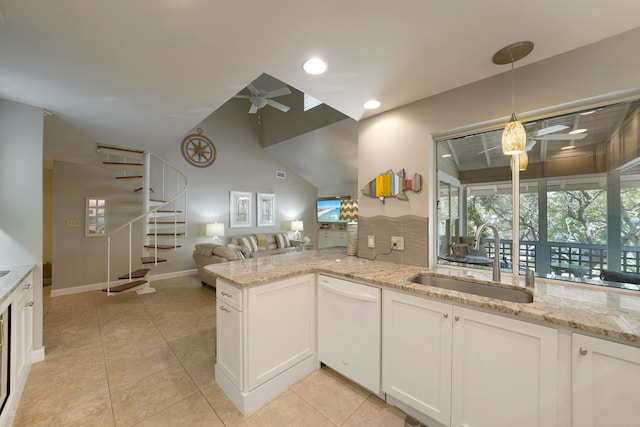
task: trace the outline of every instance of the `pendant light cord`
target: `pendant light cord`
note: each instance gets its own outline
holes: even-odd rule
[[[515,85],[514,80],[515,82],[514,73],[514,65],[513,54],[511,54],[511,65],[512,95],[512,114],[515,115]]]

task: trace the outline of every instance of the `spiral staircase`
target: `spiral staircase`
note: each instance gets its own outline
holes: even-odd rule
[[[187,179],[180,171],[152,153],[120,147],[97,144],[97,151],[105,155],[104,166],[117,172],[116,180],[124,185],[124,190],[142,192],[142,213],[106,234],[107,257],[107,288],[102,290],[110,296],[129,291],[136,291],[138,295],[155,292],[149,281],[149,274],[152,268],[168,260],[158,256],[164,251],[175,250],[181,246],[178,241],[187,234]],[[114,250],[122,251],[122,243],[115,250],[112,246],[113,239],[125,239],[128,244],[128,271],[112,281],[112,254]],[[143,230],[142,235],[134,236],[134,228]]]

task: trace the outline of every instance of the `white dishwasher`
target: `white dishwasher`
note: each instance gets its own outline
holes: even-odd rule
[[[318,283],[318,349],[319,361],[376,394],[380,394],[381,358],[381,289],[319,274]]]

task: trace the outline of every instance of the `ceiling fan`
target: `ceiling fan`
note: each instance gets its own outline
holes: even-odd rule
[[[580,140],[586,137],[587,133],[572,134],[568,133],[557,133],[569,128],[569,126],[563,125],[553,125],[536,131],[533,135],[529,136],[525,149],[526,151],[530,151],[538,140],[545,141],[555,141],[576,140]],[[475,154],[482,154],[501,147],[500,144],[477,153]]]
[[[275,90],[267,91],[256,88],[253,84],[249,84],[247,87],[252,95],[237,95],[233,98],[238,98],[249,99],[252,104],[248,112],[250,114],[255,114],[260,109],[268,105],[269,105],[283,112],[286,112],[291,108],[272,99],[273,98],[290,94],[291,90],[286,86]]]

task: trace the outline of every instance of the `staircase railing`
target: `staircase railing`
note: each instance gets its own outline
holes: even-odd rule
[[[149,234],[149,223],[152,216],[154,224],[153,246],[147,248],[153,250],[154,266],[158,264],[158,236],[157,213],[173,203],[174,223],[173,227],[174,243],[174,250],[178,247],[177,241],[178,229],[178,216],[181,212],[178,208],[178,203],[182,197],[184,209],[183,213],[184,225],[184,235],[186,235],[187,225],[187,195],[188,181],[185,175],[175,167],[154,154],[146,153],[145,158],[145,163],[143,179],[143,213],[110,232],[105,239],[107,243],[107,295],[114,295],[110,292],[111,284],[111,244],[112,238],[124,230],[128,230],[128,280],[132,282],[133,238],[132,228],[140,221],[144,221],[142,241],[143,251]],[[150,184],[152,159],[161,164],[161,185],[160,196],[163,202],[150,208],[150,199],[151,189]],[[165,200],[167,191],[166,178],[171,173],[175,174],[176,181],[175,185],[176,193],[171,197]]]

